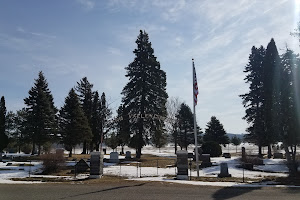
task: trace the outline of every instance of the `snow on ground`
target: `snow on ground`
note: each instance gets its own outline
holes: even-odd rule
[[[285,160],[281,159],[264,159],[264,165],[260,166],[253,166],[256,171],[244,170],[238,167],[239,163],[239,157],[233,157],[230,159],[226,159],[222,157],[217,158],[210,158],[214,166],[200,170],[200,176],[205,177],[216,177],[220,172],[220,163],[225,162],[228,164],[229,172],[232,176],[240,178],[243,177],[255,179],[256,178],[261,178],[267,176],[274,176],[283,177],[287,176],[288,169],[284,163]],[[195,184],[199,185],[203,184],[208,185],[235,186],[242,185],[237,183],[213,183],[207,182],[205,183],[197,181],[196,182],[165,179],[166,175],[176,175],[176,168],[172,167],[168,168],[144,167],[138,167],[138,163],[133,163],[134,166],[114,164],[112,163],[104,163],[104,175],[114,175],[126,177],[135,180],[164,181],[170,182]],[[31,164],[28,162],[9,162],[12,163],[12,166],[6,166],[8,162],[4,163],[0,162],[0,183],[16,183],[10,180],[12,178],[17,178],[28,177],[29,171],[34,172],[41,170],[42,166],[41,162],[31,162],[34,166],[31,167],[27,166],[13,166],[20,164]],[[145,146],[142,150],[142,154],[151,154],[159,156],[176,158],[174,151],[174,146],[169,145],[163,148],[159,149],[149,146]],[[249,154],[257,150],[257,146],[246,143],[241,145],[237,148],[239,153],[240,147],[244,146]],[[223,148],[223,152],[235,152],[236,150],[235,146],[229,145],[231,146]],[[108,148],[107,153],[104,157],[109,159],[109,153],[113,151]],[[26,154],[7,154],[7,156],[23,156]],[[74,166],[76,162],[71,161],[66,163],[69,166]],[[124,151],[130,151],[135,154],[135,151],[127,147],[125,147]],[[192,171],[191,173],[192,177],[197,175],[197,171]],[[193,147],[189,147],[188,151],[193,153]],[[125,156],[119,156],[120,160]],[[38,175],[31,175],[32,177],[36,177]],[[76,153],[81,151],[77,149]],[[25,182],[16,182],[20,184]],[[42,177],[39,174],[38,177]],[[49,177],[55,177],[51,176],[46,176]]]

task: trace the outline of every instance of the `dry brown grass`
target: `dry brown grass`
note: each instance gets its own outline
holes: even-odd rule
[[[174,167],[176,163],[176,158],[162,157],[157,156],[148,154],[143,154],[141,158],[141,159],[132,158],[131,161],[133,161],[140,162],[140,166],[143,167],[155,167],[164,168],[173,166]],[[138,164],[134,162],[135,163],[127,163],[127,165],[134,166],[135,166]]]

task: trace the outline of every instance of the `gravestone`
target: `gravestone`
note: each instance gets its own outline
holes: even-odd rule
[[[202,160],[201,167],[205,168],[206,167],[211,167],[212,165],[210,157],[210,154],[202,154],[201,156],[201,160],[200,158],[201,162]]]
[[[87,163],[82,158],[80,161],[76,163],[75,167],[76,171],[76,173],[79,173],[86,172],[89,167]]]
[[[126,151],[125,159],[131,159],[131,152],[130,151]]]
[[[177,154],[177,179],[180,180],[188,180],[188,152],[183,150],[178,150],[176,154]]]
[[[90,174],[89,178],[97,179],[101,177],[103,174],[103,164],[104,166],[103,159],[103,153],[97,152],[91,152],[90,165]]]
[[[226,163],[221,163],[220,166],[220,174],[218,174],[218,177],[222,178],[225,177],[231,177],[231,174],[228,173],[228,164]]]
[[[273,158],[274,159],[283,159],[283,153],[274,153]]]
[[[201,147],[198,147],[198,160],[202,160],[201,159],[202,152],[203,152]],[[195,156],[196,152],[195,147],[193,153],[194,151],[193,160],[194,161],[196,161],[196,154]]]
[[[118,163],[119,161],[119,157],[118,152],[112,152],[111,151],[110,156],[109,162],[114,163]]]
[[[242,161],[245,161],[246,159],[246,154],[245,147],[242,147]]]

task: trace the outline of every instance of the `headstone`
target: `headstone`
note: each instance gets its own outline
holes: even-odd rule
[[[283,159],[283,153],[274,153],[273,158],[274,159]]]
[[[126,151],[125,159],[131,159],[131,152],[130,151]]]
[[[12,163],[7,163],[6,166],[12,166]]]
[[[90,174],[89,178],[91,178],[95,179],[100,178],[103,174],[103,164],[104,166],[103,159],[103,153],[97,152],[91,152],[90,167]]]
[[[89,167],[87,163],[82,158],[80,161],[76,163],[75,167],[76,171],[76,173],[79,173],[86,172]]]
[[[221,163],[220,166],[220,174],[217,176],[221,178],[226,177],[231,177],[231,174],[228,173],[228,164],[226,163]]]
[[[177,179],[180,180],[188,180],[188,152],[183,150],[178,150],[176,154],[177,154]]]
[[[202,152],[203,152],[201,147],[198,147],[198,160],[202,160],[201,159]],[[196,152],[194,147],[194,151],[192,152],[194,152],[193,161],[196,161]]]
[[[211,167],[212,165],[210,158],[210,154],[202,154],[201,157],[201,162],[202,160],[201,167],[205,168],[203,167]]]
[[[245,161],[246,159],[246,154],[245,147],[242,147],[242,161]]]
[[[226,158],[231,158],[231,154],[229,153],[223,153],[223,157]]]
[[[114,163],[118,163],[119,161],[119,157],[118,152],[112,152],[111,151],[110,156],[109,162]]]

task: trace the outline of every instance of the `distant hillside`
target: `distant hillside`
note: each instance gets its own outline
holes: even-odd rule
[[[244,135],[246,135],[242,133],[240,134],[227,133],[227,135],[230,139],[235,136],[236,136],[242,140],[244,139]]]

